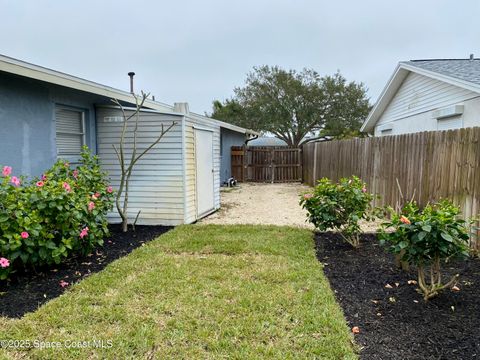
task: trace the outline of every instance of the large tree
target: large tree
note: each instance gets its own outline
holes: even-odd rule
[[[213,111],[211,117],[223,120],[244,127],[263,132],[270,132],[291,146],[297,146],[305,140],[305,136],[311,133],[341,137],[358,134],[361,123],[368,113],[370,107],[364,85],[353,82],[347,83],[346,79],[337,73],[332,76],[320,77],[318,73],[309,69],[305,69],[300,72],[293,70],[285,70],[278,67],[263,66],[257,67],[247,75],[245,86],[234,88],[234,97],[223,102],[217,100],[213,101]]]
[[[327,104],[327,109],[324,114],[324,125],[320,133],[322,135],[340,138],[352,137],[361,135],[360,128],[371,108],[366,92],[367,90],[363,83],[349,82],[338,72],[332,76],[326,76],[322,78],[322,83],[324,91],[326,95],[325,103]]]

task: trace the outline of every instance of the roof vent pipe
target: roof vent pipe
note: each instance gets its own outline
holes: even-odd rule
[[[134,72],[129,72],[128,75],[130,78],[130,93],[134,94],[133,79],[133,78],[135,74]]]
[[[474,60],[474,54],[470,54],[470,60]]]

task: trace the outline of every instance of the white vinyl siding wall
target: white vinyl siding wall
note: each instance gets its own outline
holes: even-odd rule
[[[432,111],[448,106],[462,103],[478,97],[480,95],[473,92],[429,77],[411,72],[405,79],[379,119],[376,125],[375,132],[375,136],[382,136],[381,130],[382,126],[388,124],[392,125],[392,130],[391,134],[397,134],[424,131],[432,131],[437,130],[437,120],[432,117]]]
[[[129,204],[129,218],[134,219],[140,209],[138,224],[151,225],[177,225],[184,222],[184,205],[182,133],[182,117],[178,116],[151,112],[142,112],[139,123],[139,128],[137,140],[137,152],[141,151],[154,141],[161,130],[161,123],[166,129],[174,120],[177,124],[159,143],[136,164],[130,181]],[[114,188],[118,189],[120,177],[120,169],[117,157],[112,145],[118,146],[123,123],[118,121],[121,117],[121,112],[116,108],[97,108],[97,151],[101,161],[102,168],[108,172]],[[126,138],[126,152],[128,160],[133,148],[133,138],[131,129],[133,129],[134,119],[131,119]],[[120,218],[114,210],[109,216],[111,222],[119,222]]]

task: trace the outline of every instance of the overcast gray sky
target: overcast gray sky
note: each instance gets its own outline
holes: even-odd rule
[[[136,90],[143,89],[155,95],[157,100],[168,103],[188,101],[191,110],[201,113],[211,110],[212,99],[224,99],[233,95],[233,88],[243,84],[247,73],[256,65],[277,65],[289,69],[313,68],[322,75],[334,73],[338,69],[347,79],[364,82],[369,89],[371,101],[375,101],[399,60],[425,58],[466,58],[472,52],[480,57],[480,0],[451,1],[441,0],[394,1],[296,0],[246,0],[238,1],[216,0],[192,1],[48,0],[0,0],[0,54],[9,56],[122,89],[128,90],[128,71],[136,71]]]

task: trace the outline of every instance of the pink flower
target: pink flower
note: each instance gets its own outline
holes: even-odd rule
[[[405,224],[409,225],[411,224],[410,220],[406,217],[402,215],[400,218],[400,222],[404,223]]]
[[[20,181],[17,177],[13,176],[11,179],[11,181],[14,186],[18,186],[20,185]]]
[[[2,171],[2,175],[5,176],[5,177],[10,175],[12,171],[12,167],[8,166],[4,166]]]
[[[67,192],[71,192],[71,188],[69,184],[66,182],[64,182],[62,186]]]
[[[305,199],[303,200],[308,200],[312,198],[313,196],[313,194],[304,194],[303,198]]]
[[[78,177],[78,171],[79,170],[75,169],[72,174],[75,179],[79,178]]]
[[[41,187],[44,186],[44,182],[42,181],[38,181],[36,184],[37,187]]]
[[[99,197],[100,199],[101,194],[97,192],[93,195],[98,199]]]
[[[365,193],[367,192],[367,190],[365,186],[362,188],[362,192]]]
[[[11,262],[7,259],[2,257],[0,259],[0,267],[3,268],[9,267],[10,263]]]
[[[88,205],[88,211],[92,212],[91,211],[95,208],[95,203],[92,201],[90,201]]]
[[[113,191],[113,190],[112,186],[108,186],[106,190],[108,193],[112,193]]]
[[[69,284],[69,283],[63,280],[60,281],[60,286],[63,288],[67,287]]]
[[[82,229],[82,231],[81,231],[79,236],[83,239],[83,237],[87,236],[88,234],[89,227],[88,229],[88,227],[84,227],[86,228]]]
[[[30,238],[29,237],[29,233],[25,231],[21,233],[21,237],[24,239]]]
[[[47,179],[46,175],[44,174],[42,174],[41,179],[42,181],[46,181]]]

